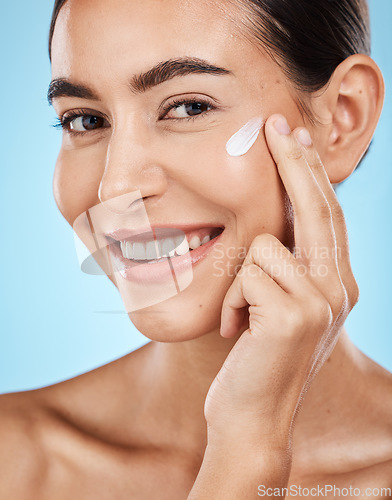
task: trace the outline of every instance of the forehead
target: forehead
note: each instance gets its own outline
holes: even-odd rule
[[[235,66],[251,65],[260,60],[260,49],[257,49],[242,36],[232,19],[241,13],[230,3],[207,0],[141,0],[135,1],[121,0],[68,0],[60,11],[56,24],[52,44],[52,72],[54,78],[75,75],[78,71],[83,70],[83,74],[93,76],[99,69],[108,75],[129,76],[130,69],[134,73],[148,68],[161,61],[182,56],[191,56],[216,62],[235,71]]]

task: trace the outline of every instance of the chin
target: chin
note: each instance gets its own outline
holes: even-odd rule
[[[160,303],[127,314],[138,331],[151,340],[161,342],[179,342],[193,340],[219,329],[221,313],[222,303],[228,287],[218,290],[217,287],[209,289],[214,298],[208,297],[204,294],[197,294],[193,286],[194,282],[189,288],[177,295]]]
[[[143,335],[152,340],[162,342],[175,342],[191,340],[198,338],[219,329],[222,304],[228,289],[234,278],[233,276],[226,275],[221,269],[217,270],[215,265],[217,261],[224,268],[226,261],[222,248],[227,244],[225,231],[221,230],[216,232],[210,242],[205,245],[206,251],[202,253],[203,247],[192,250],[188,253],[193,275],[188,285],[178,293],[166,298],[162,296],[162,300],[157,300],[154,304],[146,306],[143,300],[149,298],[154,290],[154,283],[146,285],[141,291],[144,295],[141,307],[134,310],[128,309],[128,315],[132,323]],[[120,292],[126,292],[143,283],[143,280],[128,283],[129,288],[118,287]],[[150,266],[155,266],[155,264],[147,264],[143,267]],[[126,304],[126,295],[122,301]],[[199,256],[196,259],[192,254]]]

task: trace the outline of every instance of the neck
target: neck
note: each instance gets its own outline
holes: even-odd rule
[[[209,334],[190,341],[171,343],[152,342],[148,344],[147,357],[144,363],[143,383],[148,393],[147,411],[149,415],[159,416],[158,433],[165,441],[162,446],[177,447],[193,453],[203,454],[207,441],[207,430],[204,415],[204,402],[210,386],[237,339],[223,339],[216,330]],[[315,378],[306,396],[297,420],[294,440],[299,442],[302,435],[308,437],[312,427],[312,422],[317,422],[320,414],[330,413],[332,405],[339,404],[335,395],[343,390],[344,380],[348,377],[354,366],[353,354],[355,350],[343,327],[340,338],[332,354]]]

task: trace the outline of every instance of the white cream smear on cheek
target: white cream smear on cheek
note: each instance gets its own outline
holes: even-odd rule
[[[226,144],[226,150],[229,155],[234,157],[243,155],[249,151],[249,150],[255,142],[264,123],[263,118],[259,117],[255,117],[250,120],[242,127],[230,138]]]

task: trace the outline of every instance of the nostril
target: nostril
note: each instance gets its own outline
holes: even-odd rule
[[[100,201],[102,206],[107,210],[113,213],[118,215],[122,215],[133,212],[143,207],[143,198],[139,190],[135,191],[118,196],[106,199],[101,196],[99,196]],[[100,195],[100,191],[98,194]]]
[[[131,210],[133,210],[139,208],[142,203],[143,205],[144,200],[148,198],[149,197],[143,197],[136,200],[132,201],[128,208]]]

